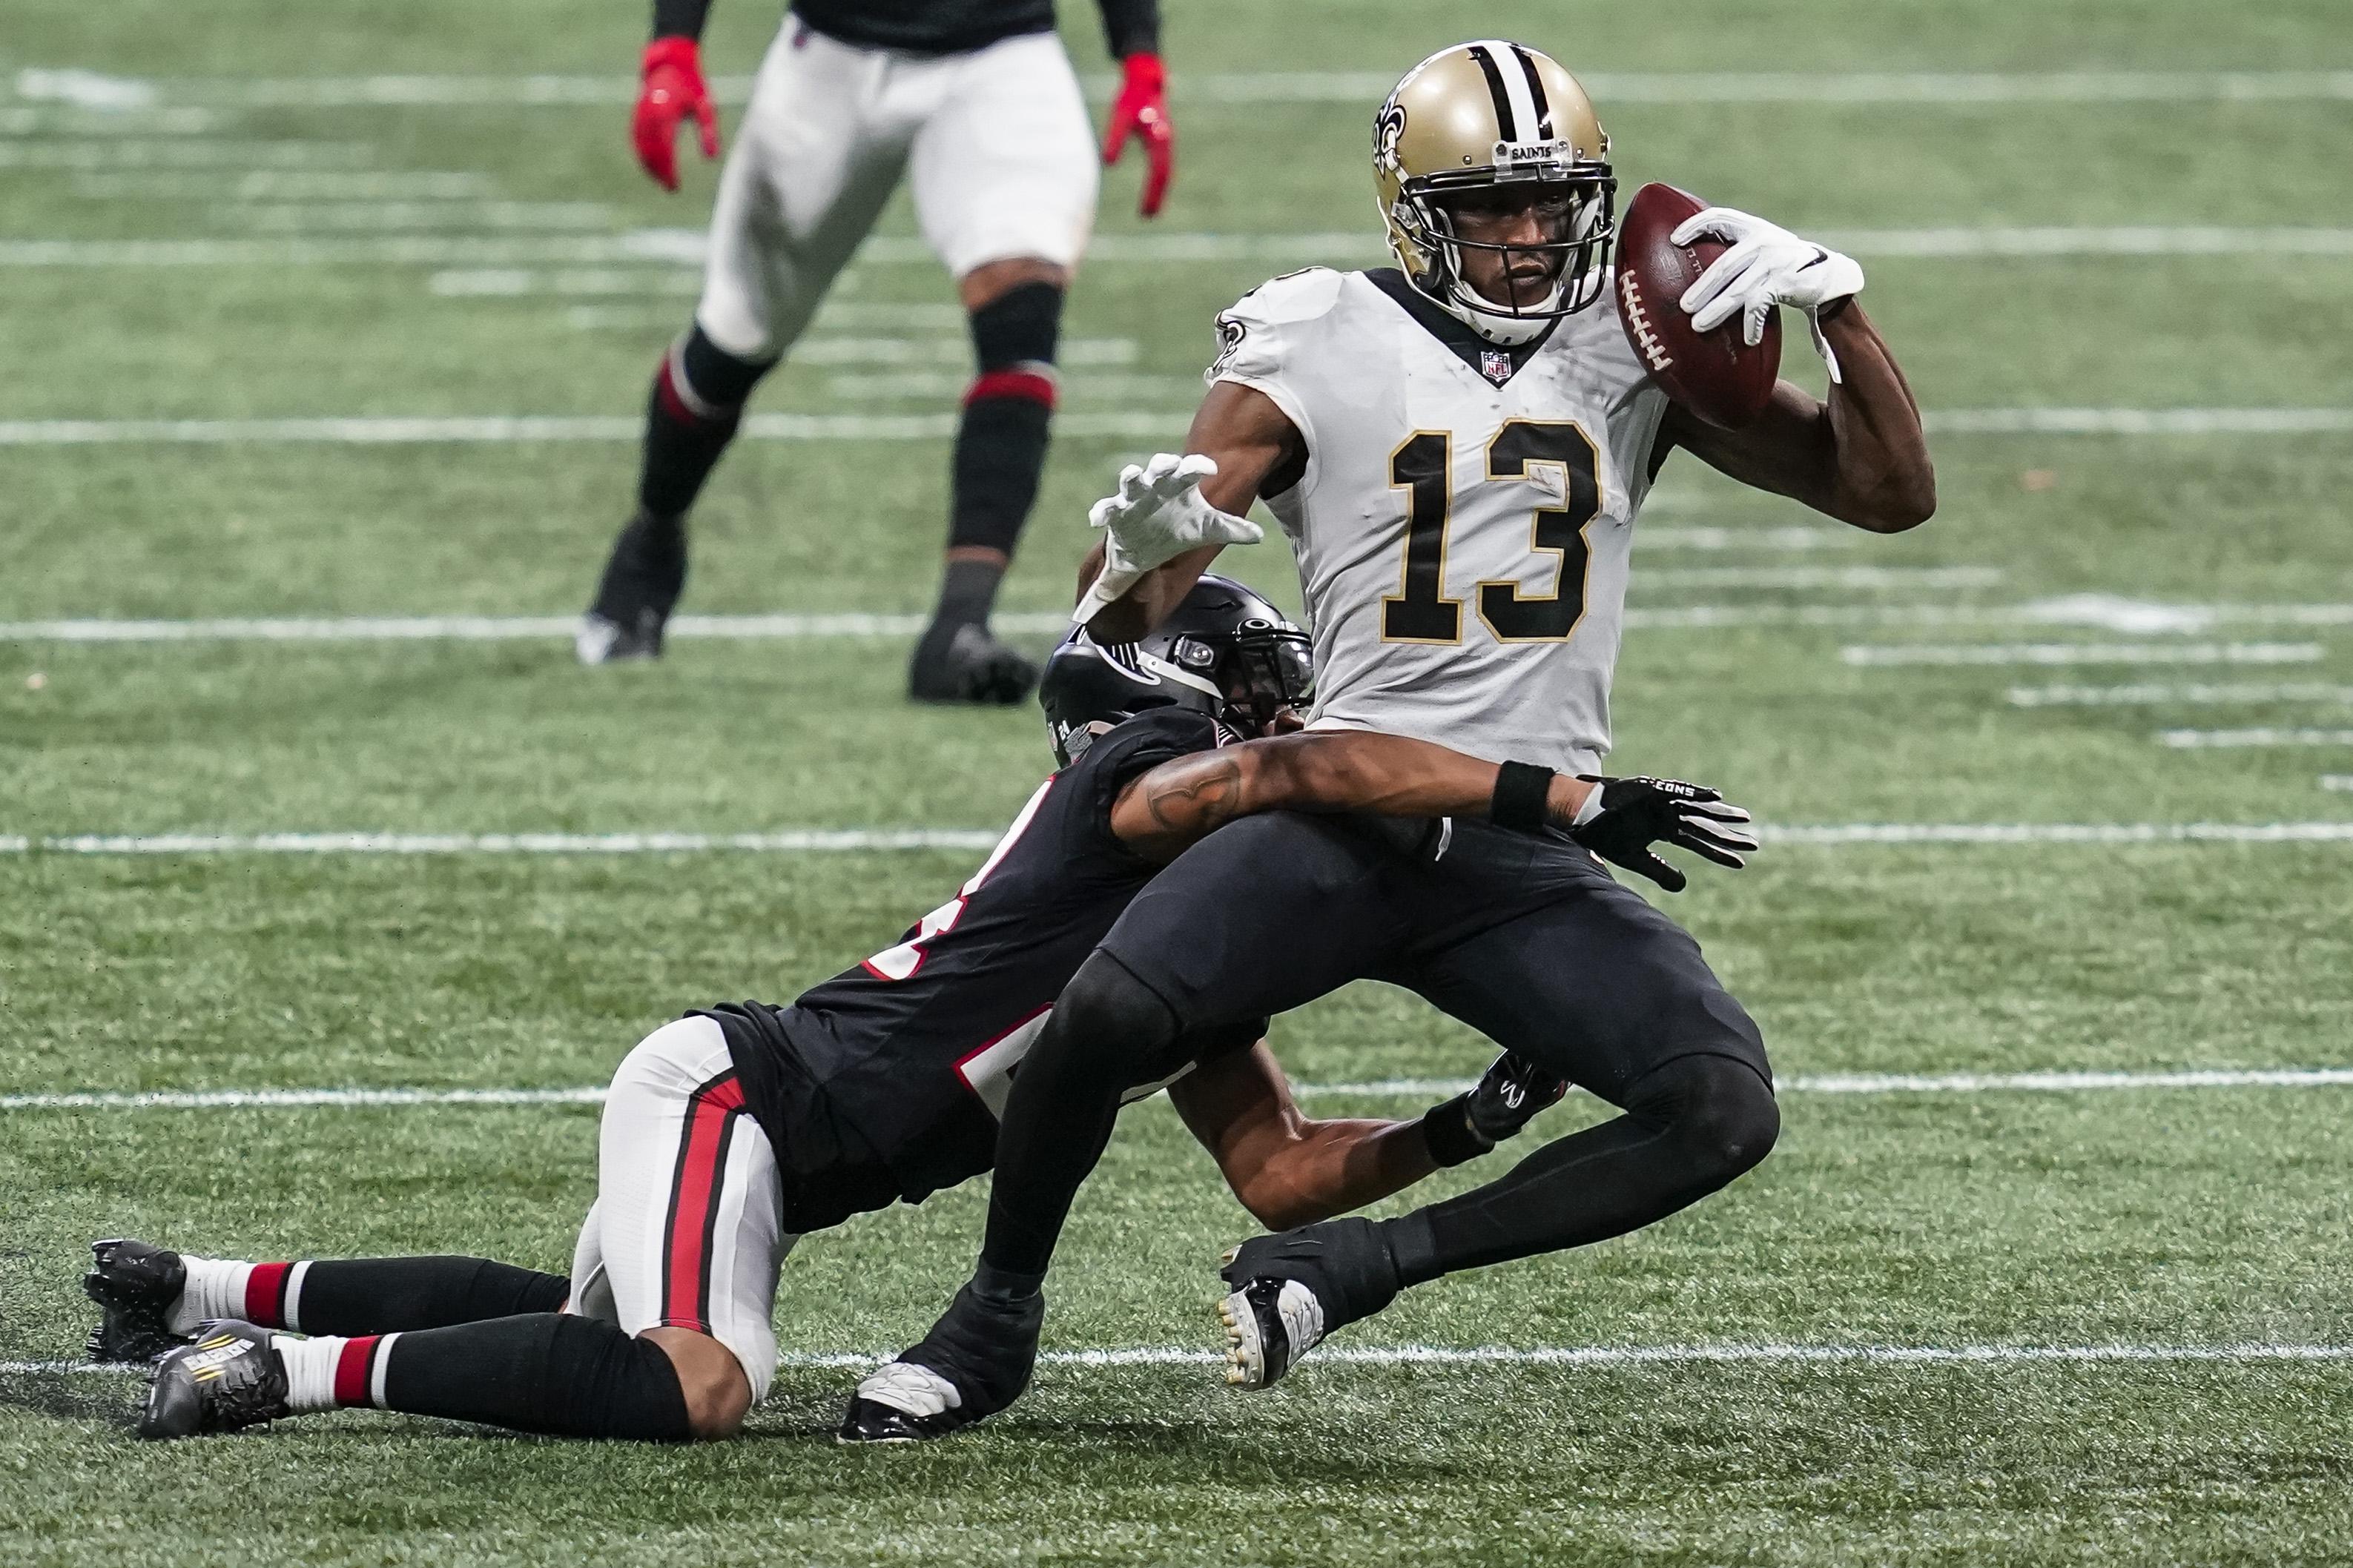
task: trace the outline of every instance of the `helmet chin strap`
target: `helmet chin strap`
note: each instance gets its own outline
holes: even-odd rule
[[[1484,310],[1470,300],[1483,298],[1465,281],[1448,290],[1440,303],[1483,339],[1504,347],[1517,347],[1534,341],[1556,323],[1550,316],[1520,316]],[[1557,281],[1543,299],[1530,303],[1532,309],[1546,311],[1554,310],[1562,287]]]

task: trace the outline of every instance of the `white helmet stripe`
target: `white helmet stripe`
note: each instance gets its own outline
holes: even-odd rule
[[[1479,62],[1494,94],[1501,138],[1508,142],[1537,140],[1540,121],[1547,117],[1538,114],[1528,72],[1521,68],[1518,46],[1505,40],[1482,40],[1470,46],[1471,52]]]

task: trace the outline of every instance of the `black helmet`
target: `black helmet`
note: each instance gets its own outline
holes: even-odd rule
[[[1306,706],[1314,698],[1313,657],[1308,637],[1261,595],[1231,579],[1206,574],[1164,622],[1138,643],[1098,645],[1082,629],[1074,630],[1048,658],[1039,693],[1059,763],[1068,766],[1103,730],[1147,709],[1175,706],[1207,713],[1239,738],[1261,735],[1283,709]]]

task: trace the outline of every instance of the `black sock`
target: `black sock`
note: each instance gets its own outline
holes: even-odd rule
[[[972,624],[987,625],[1006,566],[995,560],[951,559],[946,564],[933,620],[934,627],[951,627]]]
[[[981,1261],[988,1279],[1000,1282],[1044,1276],[1072,1199],[1107,1145],[1124,1093],[1130,1085],[1149,1079],[1153,1065],[1163,1062],[1182,1031],[1165,1003],[1107,953],[1099,951],[1087,959],[1062,991],[1040,1035],[1016,1075],[1002,1121]]]
[[[1035,281],[1018,286],[973,313],[970,321],[978,373],[967,394],[953,459],[950,547],[984,547],[1011,557],[1039,489],[1057,390],[1054,369],[1063,291],[1051,283]]]
[[[775,363],[743,360],[716,347],[696,324],[661,362],[649,395],[639,489],[640,509],[659,518],[675,520],[688,511],[714,465],[735,433],[745,400],[755,384]]]
[[[1778,1135],[1778,1117],[1769,1085],[1746,1063],[1725,1057],[1693,1056],[1669,1061],[1630,1086],[1624,1116],[1544,1145],[1495,1182],[1381,1224],[1402,1285],[1410,1286],[1455,1271],[1586,1245],[1622,1235],[1666,1216],[1722,1187],[1763,1159]]]
[[[303,1270],[298,1300],[290,1304],[303,1333],[343,1336],[416,1331],[527,1313],[551,1313],[560,1310],[569,1294],[567,1279],[488,1259],[438,1256],[378,1259],[313,1261]]]
[[[627,1335],[613,1323],[567,1314],[537,1313],[405,1333],[390,1343],[383,1379],[385,1408],[549,1435],[681,1443],[691,1437],[682,1389],[672,1363],[658,1343]]]

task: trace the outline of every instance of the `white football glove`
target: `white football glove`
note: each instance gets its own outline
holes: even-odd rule
[[[1726,207],[1709,207],[1682,222],[1669,237],[1679,247],[1706,235],[1730,242],[1730,246],[1682,296],[1680,302],[1696,331],[1705,332],[1739,314],[1744,342],[1754,347],[1761,339],[1766,320],[1776,305],[1788,305],[1806,311],[1815,347],[1826,363],[1833,384],[1841,380],[1838,362],[1818,323],[1821,307],[1861,292],[1864,283],[1862,270],[1853,259],[1804,239],[1766,219]]]
[[[1090,512],[1090,525],[1105,531],[1103,568],[1073,613],[1073,621],[1082,625],[1124,594],[1145,573],[1200,546],[1260,542],[1263,529],[1248,520],[1220,511],[1199,496],[1198,485],[1219,470],[1215,460],[1206,456],[1161,453],[1141,466],[1131,464],[1122,469],[1118,492],[1095,503]]]

